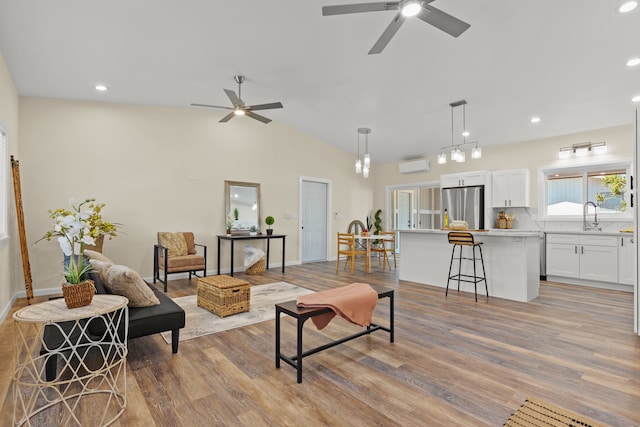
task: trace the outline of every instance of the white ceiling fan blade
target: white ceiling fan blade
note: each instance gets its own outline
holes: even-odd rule
[[[231,110],[233,110],[234,109],[229,107],[223,106],[212,105],[204,104],[193,103],[189,105],[196,107],[215,108]]]
[[[265,117],[255,113],[253,113],[250,111],[246,111],[245,114],[250,117],[259,121],[266,124],[272,121],[269,119]]]
[[[417,17],[425,22],[430,24],[454,37],[458,37],[471,26],[471,25],[440,10],[428,5],[423,5],[423,8]]]
[[[279,102],[278,102],[273,103],[261,104],[251,106],[247,106],[246,108],[247,112],[249,110],[253,111],[258,110],[263,110],[270,109],[283,108],[283,104]]]
[[[377,2],[375,3],[367,3],[343,5],[325,6],[322,9],[323,16],[339,15],[344,14],[371,12],[376,11],[397,10],[399,7],[399,2]]]
[[[400,11],[393,19],[389,25],[368,53],[369,54],[377,54],[381,53],[392,38],[405,21],[405,18]]]

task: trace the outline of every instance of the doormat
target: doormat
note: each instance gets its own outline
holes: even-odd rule
[[[562,426],[575,427],[606,427],[605,425],[593,421],[581,415],[576,414],[536,398],[528,397],[523,404],[509,419],[503,426],[514,427]]]

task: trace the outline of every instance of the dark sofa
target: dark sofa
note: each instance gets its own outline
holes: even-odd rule
[[[128,339],[131,339],[167,331],[171,331],[172,335],[172,352],[177,354],[179,342],[179,330],[185,326],[185,314],[184,310],[165,294],[159,291],[155,287],[150,286],[160,303],[159,305],[147,307],[129,307],[129,324]],[[94,281],[97,294],[109,294],[97,274],[89,272],[90,279]]]
[[[177,354],[179,343],[179,332],[185,325],[185,311],[170,298],[154,287],[150,287],[161,304],[148,307],[129,307],[128,339],[132,339],[171,330],[172,340],[172,352]],[[63,339],[56,327],[45,326],[44,340],[47,348],[54,350],[62,345]],[[56,377],[57,365],[57,358],[53,352],[46,362],[46,373],[47,381],[51,381]],[[92,322],[87,326],[93,339],[98,339],[104,332],[103,322]],[[109,294],[97,273],[89,272],[89,278],[94,281],[97,294]],[[73,327],[73,322],[64,322],[62,328]],[[44,347],[40,354],[48,353]]]

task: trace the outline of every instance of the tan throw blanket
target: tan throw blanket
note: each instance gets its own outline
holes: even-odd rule
[[[337,314],[352,323],[362,326],[369,326],[371,323],[372,315],[378,300],[378,294],[370,285],[363,283],[353,283],[353,284],[342,287],[300,296],[295,300],[298,307],[311,308],[321,308],[328,307],[334,311],[318,316],[312,317],[312,321],[319,330],[323,329],[333,318]]]

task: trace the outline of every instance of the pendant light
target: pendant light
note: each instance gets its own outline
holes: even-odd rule
[[[368,178],[369,174],[370,166],[370,155],[368,145],[368,136],[371,132],[371,129],[367,128],[357,128],[358,136],[358,156],[355,165],[356,174],[362,173],[364,178]],[[365,141],[365,150],[364,155],[362,161],[360,158],[360,135],[364,135]]]
[[[461,100],[449,104],[451,108],[451,147],[442,147],[441,152],[437,157],[437,164],[445,164],[447,161],[447,156],[444,150],[451,148],[450,156],[452,161],[461,163],[466,161],[466,155],[463,150],[466,145],[475,144],[471,151],[471,159],[480,159],[482,156],[482,149],[478,145],[477,141],[467,143],[466,138],[471,134],[466,127],[466,100]],[[463,106],[462,117],[462,130],[461,134],[462,138],[462,143],[455,144],[454,115],[454,109],[459,106]]]

